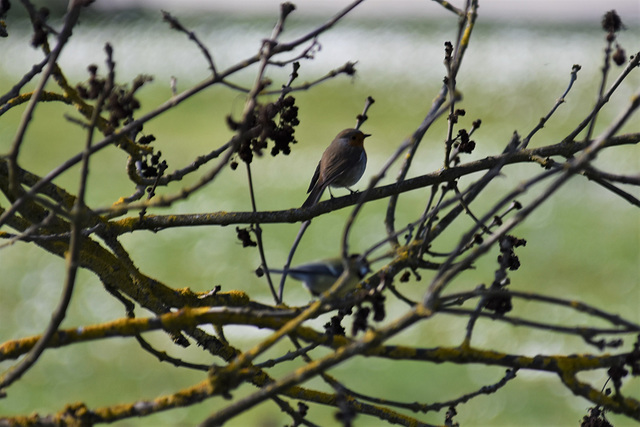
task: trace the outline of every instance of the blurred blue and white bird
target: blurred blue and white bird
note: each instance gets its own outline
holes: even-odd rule
[[[343,261],[341,257],[315,261],[289,268],[286,273],[291,277],[303,282],[304,286],[315,296],[317,296],[328,290],[344,272],[344,268]],[[350,267],[355,273],[341,289],[338,295],[344,295],[356,287],[357,284],[370,272],[370,268],[366,260],[357,255],[352,255],[349,257]],[[284,274],[285,270],[270,269],[270,273]]]

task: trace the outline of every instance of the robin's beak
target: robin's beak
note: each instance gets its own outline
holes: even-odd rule
[[[363,139],[368,137],[372,135],[370,134],[363,134]]]

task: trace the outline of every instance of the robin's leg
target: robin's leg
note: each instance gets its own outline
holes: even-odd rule
[[[346,187],[350,192],[350,194],[355,194],[359,192],[359,190],[352,190],[351,188],[347,187]]]

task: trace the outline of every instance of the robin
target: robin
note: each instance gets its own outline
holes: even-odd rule
[[[330,186],[346,188],[353,192],[349,187],[357,183],[362,176],[366,168],[367,158],[363,145],[364,139],[370,136],[356,129],[345,129],[338,134],[323,154],[312,179],[308,190],[309,196],[303,204],[303,208],[309,207],[317,203],[326,188]]]
[[[302,281],[305,287],[315,296],[317,296],[328,290],[344,272],[344,267],[342,258],[338,257],[324,260],[315,261],[286,269],[288,275],[297,280]],[[355,288],[359,281],[363,279],[370,271],[370,267],[366,260],[356,254],[349,257],[350,267],[354,273],[347,284],[341,290],[340,295],[344,295],[349,291]],[[285,270],[276,270],[270,269],[270,273],[283,274]]]

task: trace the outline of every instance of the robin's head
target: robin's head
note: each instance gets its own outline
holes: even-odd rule
[[[366,134],[356,129],[345,129],[337,135],[336,139],[342,139],[350,145],[357,147],[363,147],[364,139],[372,135]]]

